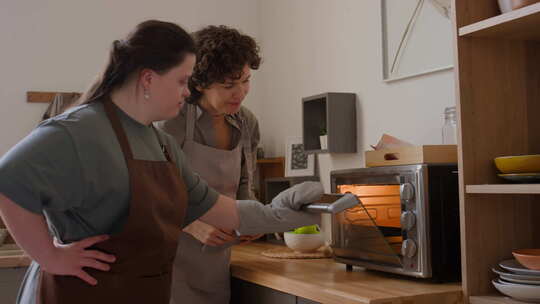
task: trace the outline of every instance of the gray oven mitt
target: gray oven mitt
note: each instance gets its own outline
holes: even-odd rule
[[[246,200],[241,200],[237,201],[240,224],[237,230],[240,235],[252,235],[256,234],[288,231],[298,227],[316,224],[320,224],[321,219],[320,214],[299,211],[303,205],[308,204],[321,198],[324,192],[321,182],[305,182],[296,185],[282,192],[275,197],[270,204],[264,205],[256,201]]]

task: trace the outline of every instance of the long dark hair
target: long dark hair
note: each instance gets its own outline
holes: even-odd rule
[[[155,20],[149,20],[138,24],[134,30],[123,40],[115,40],[112,45],[107,63],[104,70],[93,84],[83,95],[77,102],[77,105],[100,101],[114,90],[120,87],[135,73],[143,69],[147,68],[161,74],[165,73],[170,69],[180,64],[188,53],[195,54],[196,49],[194,40],[185,30],[176,24],[172,23]]]
[[[257,70],[261,62],[261,58],[259,52],[259,46],[253,38],[227,26],[222,25],[220,26],[208,26],[198,31],[193,34],[197,47],[197,61],[192,76],[189,81],[189,87],[191,94],[186,100],[189,103],[197,103],[203,94],[197,90],[198,87],[207,88],[214,83],[223,83],[226,78],[238,79],[242,77],[242,71],[246,63],[252,70]]]

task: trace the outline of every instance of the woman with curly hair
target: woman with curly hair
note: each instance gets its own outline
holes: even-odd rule
[[[249,91],[251,71],[259,68],[260,63],[259,48],[254,39],[226,26],[208,26],[194,33],[197,49],[197,61],[189,85],[191,96],[187,99],[188,103],[175,118],[158,124],[159,127],[174,137],[182,147],[193,169],[213,187],[222,194],[235,199],[254,199],[252,184],[255,162],[254,152],[259,142],[259,130],[257,120],[249,110],[241,105]],[[230,246],[239,240],[233,231],[220,229],[201,221],[196,221],[184,228],[180,238],[180,244],[175,263],[172,296],[172,303],[228,303],[230,296],[229,268],[230,256]],[[250,240],[258,236],[243,236],[240,240]]]

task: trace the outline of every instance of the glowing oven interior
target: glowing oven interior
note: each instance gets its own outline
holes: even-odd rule
[[[345,193],[349,192],[355,194],[360,200],[362,204],[354,208],[347,210],[339,219],[341,225],[351,232],[351,228],[363,226],[376,226],[386,241],[386,242],[394,253],[400,255],[401,247],[403,240],[400,219],[401,214],[400,185],[370,185],[349,184],[345,185],[337,185],[337,193]]]

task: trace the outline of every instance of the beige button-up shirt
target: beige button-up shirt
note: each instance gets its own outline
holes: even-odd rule
[[[256,199],[253,190],[248,188],[248,181],[251,181],[251,185],[254,185],[254,177],[256,166],[256,151],[260,138],[260,134],[257,120],[253,113],[243,106],[240,109],[237,113],[225,116],[226,120],[232,127],[232,147],[236,147],[239,143],[242,137],[242,129],[241,124],[243,120],[246,123],[249,134],[251,149],[249,150],[251,154],[250,158],[253,161],[251,173],[246,164],[246,156],[242,148],[242,154],[241,175],[237,195],[237,199]],[[211,115],[204,111],[201,107],[197,107],[197,118],[194,131],[194,139],[197,143],[217,148],[216,134],[212,124]],[[156,126],[174,137],[180,146],[183,147],[186,135],[186,108],[185,106],[175,118],[169,120],[156,123]]]

